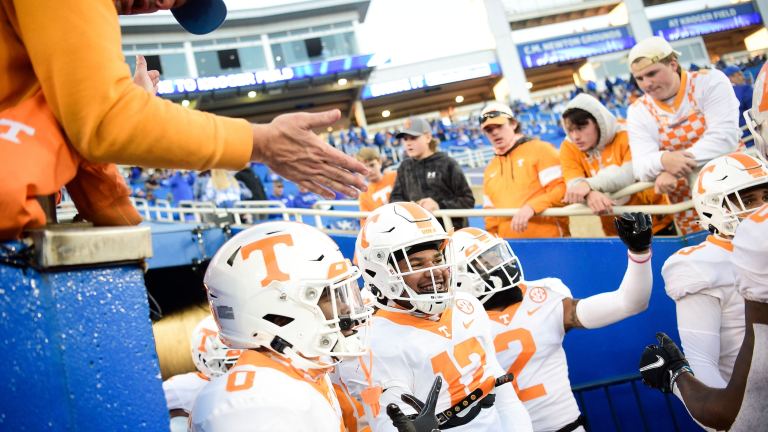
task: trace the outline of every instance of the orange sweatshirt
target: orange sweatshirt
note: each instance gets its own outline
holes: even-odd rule
[[[389,198],[391,193],[397,176],[397,171],[385,174],[379,182],[375,183],[369,183],[367,191],[360,194],[359,198],[360,206],[359,204],[360,211],[372,211],[384,205],[389,203]],[[365,223],[365,218],[361,218],[361,225]]]
[[[247,121],[226,118],[187,109],[149,94],[134,84],[121,50],[121,32],[115,7],[111,0],[65,1],[29,0],[0,0],[0,112],[30,98],[41,88],[54,115],[74,148],[85,158],[91,161],[156,167],[201,170],[216,168],[239,170],[246,164],[252,152],[252,130]]]
[[[552,144],[538,140],[532,140],[518,145],[506,155],[495,156],[484,171],[484,208],[504,209],[509,208],[520,208],[527,204],[538,214],[550,207],[561,207],[566,187],[562,175],[558,152]],[[559,218],[534,216],[529,221],[527,229],[521,233],[514,233],[511,228],[512,217],[485,217],[486,231],[504,238],[528,238],[559,237],[568,235],[567,218]]]
[[[569,184],[571,180],[579,178],[592,178],[602,169],[612,166],[620,167],[624,164],[632,161],[627,131],[619,131],[611,142],[607,143],[600,154],[593,157],[581,151],[572,143],[566,139],[562,144],[560,150],[560,158],[565,183]],[[666,196],[655,194],[653,188],[632,195],[627,199],[616,201],[621,205],[660,205],[669,204]],[[653,228],[654,234],[673,222],[673,215],[653,215]],[[617,236],[613,223],[614,216],[601,216],[601,222],[606,236]]]

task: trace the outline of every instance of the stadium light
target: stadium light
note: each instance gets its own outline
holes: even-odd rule
[[[755,51],[759,50],[764,49],[768,46],[768,29],[764,28],[744,38],[744,41],[748,51]]]
[[[530,89],[533,87],[533,83],[531,82],[527,82],[526,85],[527,88]]]
[[[332,132],[333,131],[333,127],[330,127],[330,125],[327,129],[328,132]]]
[[[248,97],[251,98],[255,98],[257,96],[257,92],[255,91],[249,91],[248,93]]]
[[[460,95],[457,95],[455,99],[456,103],[462,103],[464,101],[464,97]]]
[[[182,106],[184,107],[188,107],[190,105],[190,101],[188,100],[183,100],[181,103]]]
[[[342,78],[338,80],[338,85],[342,85],[340,86],[346,85],[348,81],[346,80],[348,79]]]
[[[386,118],[387,117],[389,117],[391,113],[390,112],[389,110],[385,110],[383,111],[382,112],[382,116]]]

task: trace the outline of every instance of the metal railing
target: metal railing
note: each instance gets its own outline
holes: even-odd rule
[[[587,407],[584,400],[584,392],[603,389],[605,393],[615,426],[617,431],[621,432],[621,426],[619,421],[619,417],[609,387],[630,383],[635,397],[645,431],[649,432],[651,431],[647,417],[643,408],[643,404],[638,391],[637,383],[642,380],[641,375],[638,373],[585,384],[572,387],[572,391],[578,400],[583,414],[587,421],[587,431],[593,431]],[[675,432],[680,432],[680,427],[674,409],[670,395],[665,393],[666,404],[670,413]]]

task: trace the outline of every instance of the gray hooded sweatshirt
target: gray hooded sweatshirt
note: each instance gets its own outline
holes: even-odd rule
[[[596,119],[600,134],[598,144],[586,152],[590,161],[597,159],[600,169],[593,177],[587,178],[582,177],[570,180],[566,186],[570,188],[584,181],[588,183],[591,189],[605,193],[615,192],[635,182],[632,166],[632,162],[625,162],[621,167],[614,165],[604,165],[601,154],[608,144],[612,142],[619,131],[624,130],[624,125],[619,123],[615,116],[595,98],[583,93],[578,95],[566,105],[565,110],[577,108],[587,111]],[[573,141],[566,130],[567,140]]]

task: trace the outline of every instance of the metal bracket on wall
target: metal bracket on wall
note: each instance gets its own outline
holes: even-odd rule
[[[200,264],[208,259],[205,249],[205,244],[203,236],[203,232],[207,231],[211,229],[211,227],[207,225],[200,225],[195,228],[191,230],[191,233],[196,236],[196,240],[193,236],[192,242],[193,241],[197,240],[202,254],[202,259],[194,258],[192,261],[193,271],[196,271]]]

